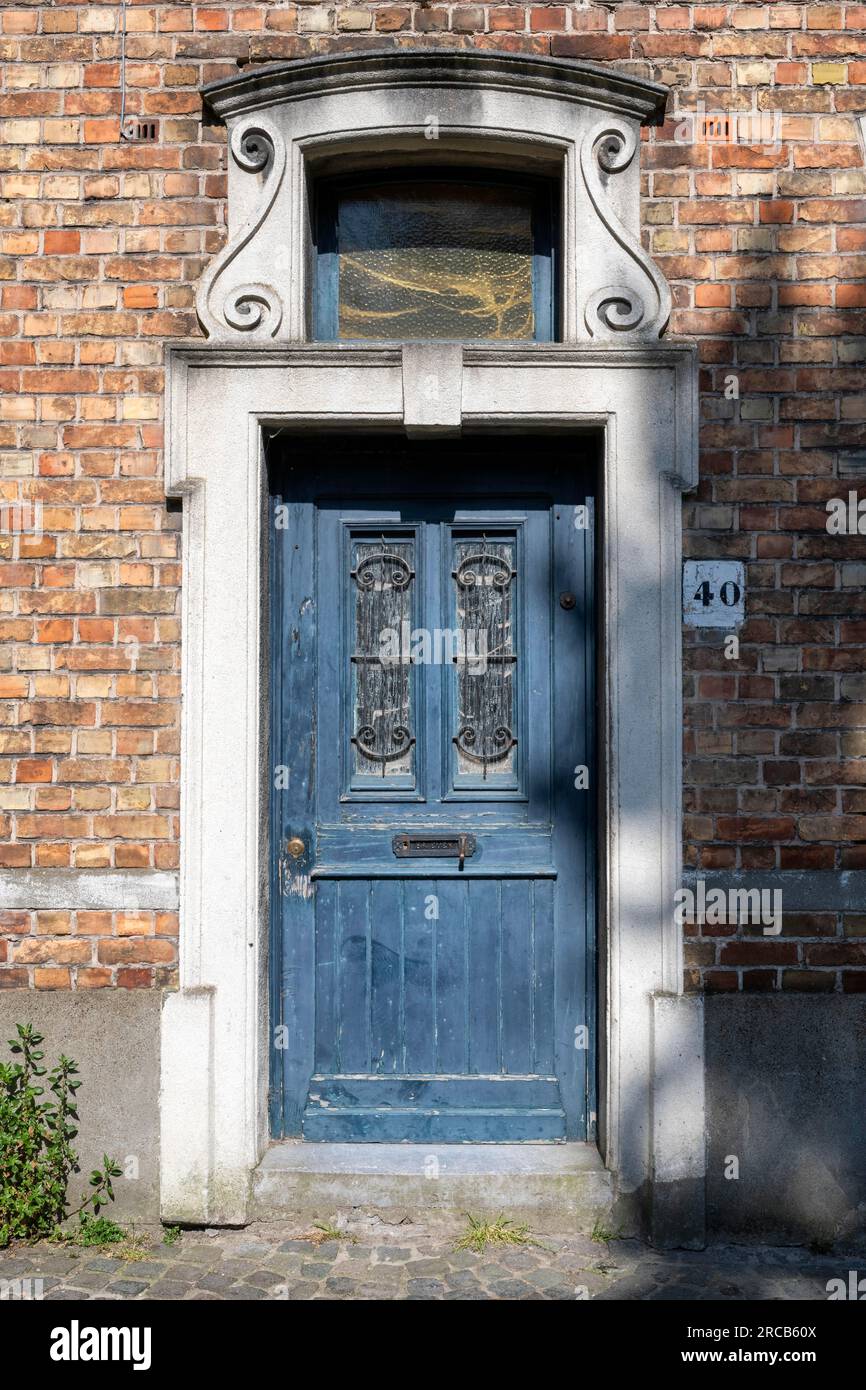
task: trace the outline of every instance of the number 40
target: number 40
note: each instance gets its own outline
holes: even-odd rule
[[[718,596],[722,604],[727,607],[735,607],[739,602],[741,595],[741,586],[732,580],[727,580],[721,586]],[[694,601],[699,601],[704,608],[708,608],[715,598],[709,581],[705,580],[699,586],[694,595]]]

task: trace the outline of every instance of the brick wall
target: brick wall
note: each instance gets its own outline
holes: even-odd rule
[[[8,988],[85,989],[119,986],[125,988],[146,988],[156,985],[173,985],[178,924],[176,913],[101,911],[11,911],[0,914],[0,960],[3,985]]]
[[[194,285],[224,236],[224,132],[200,125],[199,86],[247,65],[350,45],[460,44],[608,61],[674,88],[668,125],[650,133],[643,152],[645,239],[674,288],[672,332],[698,340],[703,363],[702,484],[685,505],[687,554],[747,561],[748,615],[737,662],[725,658],[720,638],[686,635],[686,863],[699,871],[866,868],[866,675],[864,671],[866,537],[827,535],[825,501],[866,486],[852,454],[865,446],[863,372],[866,293],[866,179],[855,117],[866,110],[866,4],[537,4],[128,4],[126,112],[160,121],[155,145],[120,142],[120,6],[57,3],[10,5],[0,13],[0,187],[0,498],[6,519],[0,535],[0,868],[171,869],[177,864],[179,516],[165,507],[160,464],[164,342],[195,333]],[[42,988],[145,987],[172,981],[177,923],[173,914],[71,912],[0,914],[0,984]],[[859,990],[866,987],[866,915],[788,914],[780,939],[733,927],[688,931],[689,987]],[[771,143],[697,139],[704,112],[778,120]]]

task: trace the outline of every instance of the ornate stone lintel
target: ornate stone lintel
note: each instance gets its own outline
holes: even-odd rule
[[[662,120],[666,93],[663,87],[596,64],[561,59],[469,52],[388,52],[320,56],[249,71],[208,86],[204,98],[213,113],[228,124],[233,226],[242,222],[203,276],[197,299],[198,318],[207,336],[222,342],[303,342],[309,333],[311,295],[310,213],[305,192],[323,170],[346,169],[425,153],[431,113],[436,119],[438,158],[464,159],[467,142],[519,171],[541,159],[540,169],[561,170],[564,216],[558,275],[562,307],[560,338],[565,344],[657,340],[664,332],[672,309],[668,285],[641,245],[639,230],[639,126]]]

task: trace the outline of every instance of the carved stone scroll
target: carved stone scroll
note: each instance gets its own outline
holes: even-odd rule
[[[258,115],[247,122],[241,122],[232,130],[229,146],[231,156],[238,167],[251,174],[264,174],[264,183],[260,198],[241,230],[212,262],[202,278],[196,305],[199,322],[209,338],[233,338],[239,332],[256,337],[274,338],[282,321],[283,305],[277,289],[261,280],[233,282],[229,272],[241,252],[253,239],[267,218],[282,183],[286,166],[286,150],[283,138],[275,126],[265,117]]]
[[[584,321],[590,336],[600,339],[626,334],[650,338],[660,337],[666,328],[671,312],[671,294],[666,281],[614,211],[606,197],[602,174],[614,175],[628,168],[638,148],[638,130],[633,126],[615,118],[608,118],[588,129],[581,146],[580,165],[585,185],[597,215],[611,236],[641,273],[640,287],[630,284],[607,285],[591,292],[584,306]],[[643,297],[649,291],[649,304]]]

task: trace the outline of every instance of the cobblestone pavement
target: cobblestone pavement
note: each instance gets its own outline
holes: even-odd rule
[[[241,1231],[187,1231],[172,1245],[162,1244],[160,1231],[138,1236],[132,1259],[104,1250],[75,1249],[43,1243],[28,1247],[19,1244],[0,1253],[0,1279],[43,1279],[43,1298],[53,1300],[109,1299],[214,1300],[318,1299],[415,1300],[754,1300],[827,1299],[827,1280],[847,1276],[857,1257],[844,1255],[814,1255],[799,1247],[716,1246],[702,1252],[657,1252],[632,1239],[598,1243],[585,1236],[538,1236],[538,1245],[455,1252],[455,1232],[371,1223],[359,1226],[354,1237],[315,1243],[310,1233],[284,1226],[254,1226]]]

